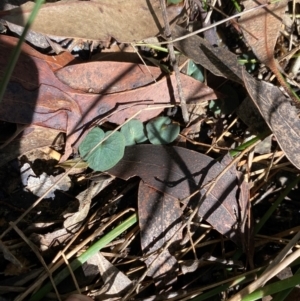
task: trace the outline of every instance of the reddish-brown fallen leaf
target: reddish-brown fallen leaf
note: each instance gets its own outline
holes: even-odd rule
[[[175,281],[177,277],[175,271],[178,267],[178,263],[174,256],[170,253],[171,249],[169,248],[158,254],[160,254],[159,258],[152,264],[153,260],[157,257],[157,251],[162,248],[169,239],[173,237],[172,245],[174,250],[174,244],[182,240],[182,233],[178,231],[181,225],[181,221],[182,211],[179,203],[175,198],[170,195],[165,194],[154,189],[145,184],[141,181],[139,186],[138,199],[138,209],[139,223],[141,234],[141,245],[144,255],[153,254],[148,256],[145,262],[148,267],[148,271],[147,275],[154,278],[156,286],[160,286],[165,287]]]
[[[149,104],[165,104],[174,103],[178,98],[176,94],[176,83],[174,75],[162,78],[156,83],[128,91],[106,95],[102,94],[90,94],[75,90],[60,81],[54,74],[48,63],[41,58],[26,56],[23,52],[17,65],[0,106],[0,120],[17,123],[38,125],[59,130],[66,132],[68,137],[64,159],[68,157],[72,151],[72,146],[77,140],[85,126],[97,119],[105,118],[109,121],[120,124],[142,109],[148,108]],[[217,97],[213,90],[190,77],[182,75],[182,84],[187,103],[200,103]],[[157,116],[164,108],[153,110],[144,110],[138,117],[142,122]],[[0,71],[5,67],[10,52],[8,47],[2,47],[0,63]],[[111,70],[119,70],[121,62],[110,62]],[[106,78],[98,79],[99,86],[106,85]],[[133,64],[123,63],[125,69],[130,70]],[[134,84],[130,83],[126,87],[137,85],[141,82],[139,77]],[[119,74],[124,77],[126,83],[126,74]],[[141,76],[145,76],[141,69]],[[152,73],[157,74],[157,69]],[[114,74],[111,78],[117,78]],[[93,81],[97,80],[96,76]]]
[[[70,52],[64,52],[58,55],[52,56],[42,54],[24,42],[21,47],[22,53],[27,55],[27,56],[39,58],[48,63],[48,64],[53,71],[57,70],[69,64],[79,62],[73,56]],[[4,35],[0,35],[0,50],[1,54],[0,59],[0,75],[3,71],[3,67],[7,64],[7,57],[6,53],[11,51],[12,48],[16,46],[19,40],[14,37]]]
[[[201,153],[178,147],[172,147],[157,145],[139,145],[127,147],[123,158],[118,164],[107,172],[112,175],[125,179],[135,176],[139,176],[146,184],[167,195],[169,195],[179,200],[183,200],[212,180],[223,170],[224,165]],[[217,183],[212,191],[206,198],[200,206],[197,217],[207,221],[219,232],[227,236],[235,242],[242,245],[244,244],[244,238],[240,227],[240,223],[245,217],[245,199],[239,201],[240,184],[240,180],[233,166]],[[199,194],[189,202],[190,207],[195,207],[200,199]],[[243,187],[243,191],[242,195],[247,195],[246,187]],[[200,193],[202,195],[207,191],[203,188]]]
[[[84,1],[70,0],[44,4],[41,8],[32,26],[33,31],[39,32],[50,36],[80,38],[90,40],[96,40],[108,42],[113,38],[120,42],[130,42],[137,41],[158,35],[163,29],[162,17],[159,0],[113,0],[96,0]],[[8,22],[22,26],[25,25],[34,5],[32,2],[27,2],[18,8],[7,11],[0,12],[0,16]],[[169,16],[169,20],[173,22],[176,17],[180,14],[182,8],[175,6],[171,6],[168,10]]]
[[[130,63],[113,63],[109,61],[103,61],[101,62],[92,62],[79,64],[68,66],[60,70],[55,73],[59,80],[74,89],[85,92],[93,93],[106,94],[120,92],[134,89],[153,83],[155,79],[162,75],[160,69],[155,67],[148,67],[141,65]]]

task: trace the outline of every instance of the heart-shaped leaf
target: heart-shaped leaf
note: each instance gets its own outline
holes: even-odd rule
[[[165,116],[161,116],[154,119],[147,123],[146,128],[149,141],[153,144],[157,145],[164,144],[168,144],[174,141],[179,134],[180,130],[180,128],[178,124],[174,123],[172,123],[172,121],[169,117]]]
[[[138,143],[141,143],[147,140],[147,138],[144,131],[144,127],[143,123],[139,120],[134,119],[132,120],[131,120],[127,123],[121,128],[121,133],[124,135],[125,139],[126,146],[134,145]]]
[[[122,133],[118,132],[113,133],[110,137],[98,146],[90,153],[89,152],[102,140],[112,132],[110,131],[105,133],[102,129],[96,127],[90,131],[82,142],[79,147],[80,154],[88,163],[90,168],[96,171],[103,171],[107,170],[111,168],[118,163],[124,154],[125,144],[125,139]]]

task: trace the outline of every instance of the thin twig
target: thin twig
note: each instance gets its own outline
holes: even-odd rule
[[[104,230],[114,222],[124,215],[128,212],[131,211],[135,211],[130,208],[111,218],[107,223],[103,225],[88,237],[81,242],[72,249],[69,253],[64,256],[68,259],[69,259],[73,256],[80,250],[89,243],[95,239],[98,235],[102,234]],[[16,298],[15,297],[14,301],[21,301],[37,288],[39,286],[43,283],[44,280],[48,278],[48,272],[43,272],[45,273],[40,275],[37,281],[27,288],[28,289]],[[49,270],[52,275],[64,262],[64,258],[60,258],[55,264],[51,263],[49,266]]]
[[[173,44],[172,42],[168,44],[168,48],[170,57],[170,61],[174,71],[177,84],[178,93],[181,106],[182,113],[183,119],[186,124],[189,122],[189,117],[185,99],[182,88],[179,69],[174,50]],[[165,28],[165,35],[167,40],[172,41],[171,32],[168,20],[166,9],[166,5],[165,0],[160,0],[162,12]]]
[[[193,32],[177,38],[171,41],[159,42],[154,42],[151,44],[165,45],[171,43],[172,43],[183,40],[187,38],[198,34],[222,24],[226,22],[241,16],[261,8],[268,6],[270,4],[266,3],[268,4],[262,4],[248,10],[242,11],[244,12],[239,13],[227,18],[200,29]]]
[[[57,299],[60,301],[61,301],[60,295],[58,291],[51,273],[46,264],[43,257],[40,253],[36,246],[27,238],[24,234],[15,224],[11,223],[11,225],[13,228],[19,235],[28,245],[35,254],[45,269],[46,271],[47,276],[49,277],[55,291]]]
[[[266,282],[275,276],[286,267],[290,265],[293,262],[300,257],[300,248],[293,253],[284,259],[278,267],[278,265],[274,267],[266,273],[265,273],[256,280],[233,296],[233,297],[228,300],[231,301],[239,301],[244,297],[248,295],[254,291],[258,288],[263,286]]]

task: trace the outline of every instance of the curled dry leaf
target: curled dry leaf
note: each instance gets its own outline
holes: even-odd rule
[[[21,173],[21,177],[22,183],[25,187],[24,189],[30,191],[35,195],[41,197],[51,186],[55,185],[53,190],[44,197],[46,198],[50,198],[54,199],[56,190],[64,191],[68,191],[72,184],[71,179],[67,176],[55,186],[56,181],[62,176],[60,175],[54,176],[50,175],[49,177],[44,171],[41,175],[37,176],[32,169],[28,163],[26,163],[20,169]]]

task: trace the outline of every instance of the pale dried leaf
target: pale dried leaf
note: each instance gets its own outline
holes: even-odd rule
[[[273,65],[274,55],[274,50],[275,46],[282,22],[282,16],[288,1],[286,0],[281,0],[268,5],[267,7],[258,8],[258,9],[244,15],[240,18],[239,23],[244,26],[240,29],[242,29],[244,36],[246,40],[249,44],[257,58],[263,63],[268,66]],[[255,1],[250,0],[243,2],[243,4],[246,10],[253,8],[259,5],[268,3],[268,0],[263,0]]]
[[[21,179],[24,186],[25,184],[27,190],[31,191],[34,194],[40,197],[54,184],[61,175],[55,176],[49,176],[45,173],[43,173],[39,176],[36,176],[34,172],[28,163],[25,163],[21,169]],[[52,191],[47,194],[45,198],[55,198],[55,189],[66,191],[71,187],[71,180],[67,175],[60,183],[56,184]]]
[[[69,231],[72,226],[72,231],[74,231],[74,227],[77,229],[81,224],[81,223],[86,217],[89,211],[91,202],[93,198],[94,197],[104,189],[114,178],[109,176],[104,175],[96,182],[92,182],[89,188],[86,190],[82,192],[76,197],[79,202],[79,206],[78,211],[64,221],[64,227],[69,229]]]
[[[31,29],[50,36],[80,38],[108,42],[113,38],[120,42],[128,42],[139,41],[143,39],[158,35],[163,29],[163,25],[159,0],[117,0],[113,1],[109,0],[92,0],[88,1],[69,0],[44,4],[38,14]],[[2,12],[2,18],[9,22],[23,27],[26,23],[34,5],[34,2],[29,2],[17,8],[10,11]],[[169,22],[173,22],[181,9],[172,5],[168,11]]]
[[[87,264],[96,265],[98,268],[104,282],[104,286],[108,284],[108,289],[100,297],[101,300],[106,299],[106,300],[111,297],[115,297],[124,292],[128,290],[132,286],[132,281],[123,273],[112,264],[99,252],[97,254],[88,259]]]

